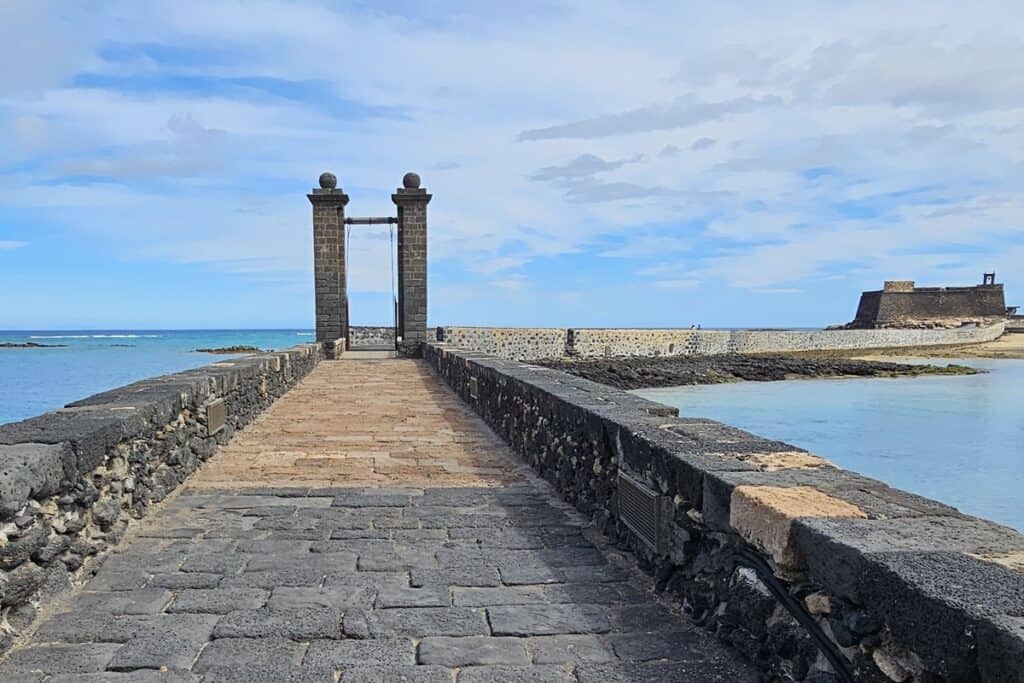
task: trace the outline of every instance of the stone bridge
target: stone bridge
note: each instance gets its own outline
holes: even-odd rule
[[[345,204],[329,176],[314,195],[319,343],[235,359],[114,389],[29,420],[0,426],[0,650],[0,682],[199,681],[566,681],[1021,682],[1024,674],[1024,535],[839,468],[812,453],[705,419],[678,416],[673,409],[551,369],[426,340],[425,191],[409,176],[397,196],[402,272],[394,352],[351,351],[340,258]],[[635,343],[633,333],[596,339],[593,345]]]

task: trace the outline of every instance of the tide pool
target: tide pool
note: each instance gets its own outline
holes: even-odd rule
[[[944,359],[930,362],[954,362],[990,371],[979,375],[881,379],[806,380],[759,382],[637,390],[639,395],[680,409],[680,415],[710,418],[810,450],[841,467],[882,480],[887,484],[948,503],[968,513],[1024,530],[1024,360]]]
[[[232,356],[197,353],[193,349],[244,345],[267,349],[281,349],[314,341],[313,331],[307,330],[214,330],[162,331],[101,330],[97,331],[0,331],[0,342],[33,343],[64,346],[57,348],[0,348],[0,424],[20,420],[62,407],[68,403],[96,393],[146,378],[206,365]]]

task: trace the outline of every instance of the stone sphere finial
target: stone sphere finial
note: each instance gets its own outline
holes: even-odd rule
[[[416,172],[408,172],[403,177],[402,181],[404,189],[419,189],[421,184],[421,178]]]
[[[319,184],[322,189],[332,190],[337,188],[337,178],[333,173],[325,172],[319,176]]]

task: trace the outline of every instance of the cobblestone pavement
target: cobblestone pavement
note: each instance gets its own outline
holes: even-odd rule
[[[0,668],[0,681],[284,682],[299,681],[391,682],[570,681],[604,683],[618,681],[756,681],[756,675],[734,653],[661,602],[621,556],[592,542],[593,533],[545,484],[516,464],[512,455],[416,362],[379,363],[376,371],[420,383],[427,400],[410,400],[395,411],[378,400],[383,388],[365,367],[346,371],[343,363],[326,364],[270,410],[267,418],[243,434],[203,472],[130,533],[84,589],[70,596]],[[412,459],[430,473],[377,470],[376,448],[394,456],[393,441],[361,441],[363,471],[352,478],[359,483],[371,479],[378,487],[340,487],[339,470],[305,471],[280,487],[277,467],[242,467],[247,443],[262,460],[283,451],[321,457],[308,429],[320,435],[337,431],[315,419],[315,406],[333,376],[339,404],[358,406],[365,423],[352,422],[353,435],[392,433],[409,418],[416,439],[439,438]],[[431,459],[450,460],[441,441],[466,453],[454,461],[481,468],[475,472],[434,468]],[[306,401],[309,418],[288,431],[283,411],[297,413]],[[214,486],[227,471],[249,473],[232,488]],[[327,459],[336,457],[337,442],[322,440]],[[259,432],[276,435],[272,448],[258,442]]]

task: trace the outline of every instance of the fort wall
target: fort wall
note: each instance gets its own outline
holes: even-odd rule
[[[120,541],[132,520],[143,517],[155,503],[162,501],[239,429],[257,416],[309,372],[335,346],[309,344],[279,352],[258,354],[219,362],[196,369],[144,380],[72,403],[65,408],[19,422],[0,425],[0,605],[4,616],[0,630],[0,653],[9,648],[17,632],[29,626],[41,606],[85,577],[91,562]]]
[[[515,451],[618,546],[630,549],[657,580],[657,587],[673,596],[694,621],[737,647],[764,670],[787,680],[1023,681],[1024,641],[1024,535],[832,465],[814,454],[706,419],[677,417],[674,409],[558,371],[429,343],[424,350],[427,362]]]
[[[969,287],[915,287],[913,282],[886,282],[884,290],[864,292],[861,297],[853,325],[859,327],[896,326],[919,323],[938,322],[955,324],[960,321],[997,319],[1006,318],[1006,308],[1003,284],[994,284]]]
[[[453,347],[490,354],[502,358],[525,361],[566,356],[582,357],[703,355],[727,353],[772,353],[972,344],[994,340],[1004,333],[1004,322],[982,326],[970,326],[948,329],[774,330],[629,329],[625,328],[514,328],[442,327],[437,329],[437,339]]]
[[[350,347],[370,346],[386,346],[393,347],[395,343],[395,328],[392,326],[349,326],[349,343]]]

